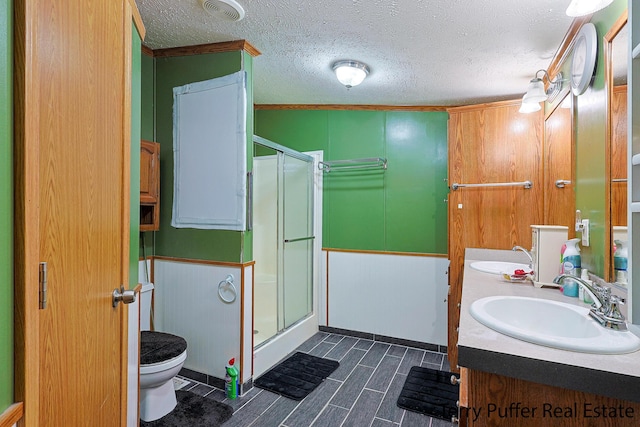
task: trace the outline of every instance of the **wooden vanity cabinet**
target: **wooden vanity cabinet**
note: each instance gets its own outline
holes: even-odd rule
[[[476,370],[462,368],[461,371],[466,371],[466,378],[462,378],[460,404],[461,414],[466,414],[466,420],[461,419],[460,425],[478,427],[491,426],[546,427],[563,426],[582,427],[586,426],[619,427],[640,425],[640,403],[622,400],[541,384]],[[463,387],[468,396],[462,397]],[[550,376],[555,374],[549,371]]]
[[[142,139],[140,153],[140,231],[155,231],[159,230],[159,216],[160,180],[160,173],[159,169],[160,155],[160,144]]]

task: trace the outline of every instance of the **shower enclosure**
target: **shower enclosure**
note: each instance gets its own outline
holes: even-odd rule
[[[314,180],[313,157],[295,151],[259,137],[254,137],[253,184],[253,250],[255,263],[254,302],[254,346],[258,347],[313,313],[314,208],[313,203]]]

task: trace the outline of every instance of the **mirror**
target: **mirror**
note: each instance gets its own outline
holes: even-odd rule
[[[608,235],[605,240],[605,280],[626,286],[627,198],[627,85],[628,37],[627,12],[625,11],[604,37],[605,85],[607,96],[606,155],[606,194],[608,210],[605,217],[606,218]]]
[[[575,229],[575,212],[576,208],[575,189],[575,145],[572,132],[573,126],[572,107],[573,99],[568,89],[558,96],[559,100],[548,114],[544,123],[545,138],[543,167],[545,195],[544,200],[544,224],[551,225],[559,225],[568,227],[568,238],[574,238],[576,234]]]

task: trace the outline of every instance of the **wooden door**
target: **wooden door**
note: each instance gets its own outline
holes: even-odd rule
[[[88,2],[79,0],[32,2],[17,0],[16,5],[16,113],[16,190],[18,199],[16,213],[16,308],[16,396],[25,402],[24,426],[123,426],[126,418],[126,309],[121,305],[112,308],[112,291],[123,284],[128,287],[129,201],[130,74],[131,18],[129,5],[123,1]],[[47,262],[47,308],[37,309],[38,284],[37,274],[39,262]]]
[[[575,179],[574,164],[575,152],[572,134],[572,118],[571,95],[568,95],[552,112],[545,121],[544,182],[545,189],[544,194],[544,225],[560,225],[567,226],[570,239],[575,237]]]

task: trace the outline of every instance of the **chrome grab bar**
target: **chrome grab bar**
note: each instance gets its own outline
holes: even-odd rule
[[[555,184],[557,188],[563,188],[567,185],[571,185],[571,180],[565,180],[559,179],[555,181]]]
[[[480,187],[497,187],[518,186],[522,186],[526,189],[532,188],[533,182],[526,180],[528,181],[518,182],[492,183],[469,184],[455,183],[451,184],[451,189],[454,190],[467,187],[469,188]]]

